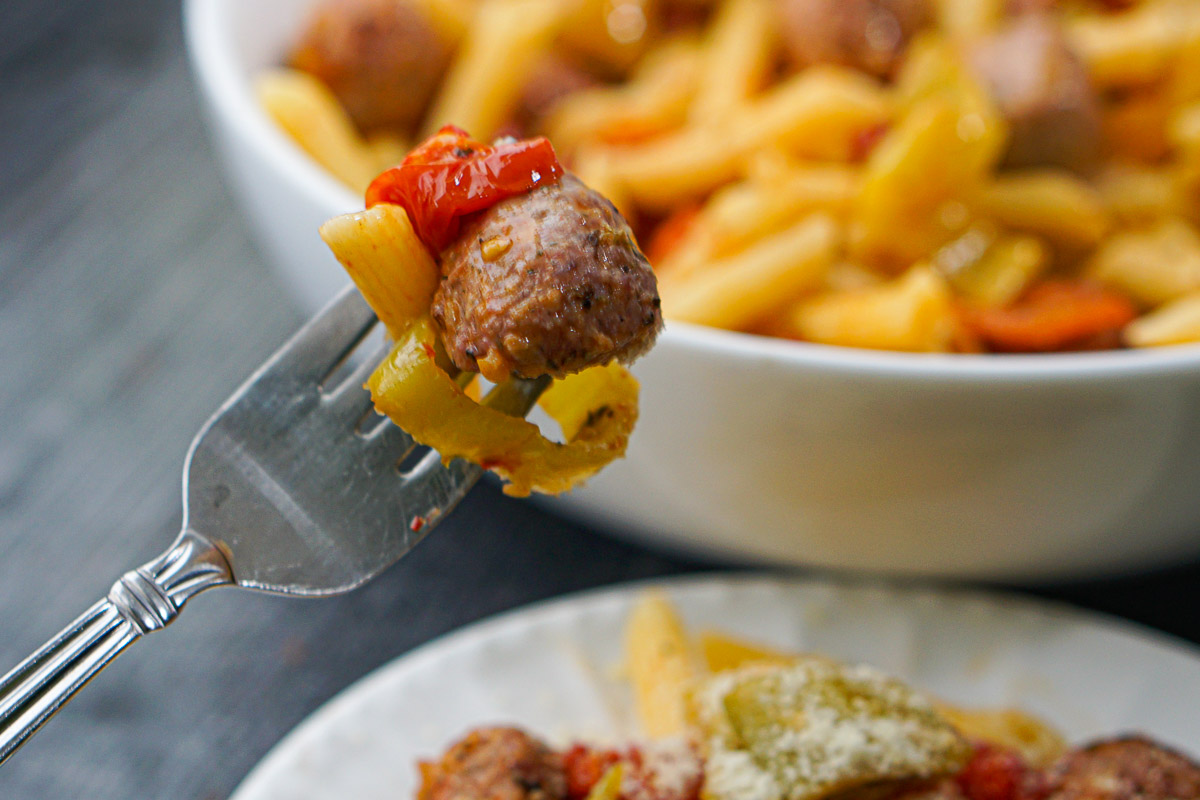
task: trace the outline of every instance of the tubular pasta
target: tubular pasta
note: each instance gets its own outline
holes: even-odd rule
[[[720,327],[740,327],[754,322],[799,296],[818,287],[835,256],[839,238],[838,226],[828,215],[817,214],[780,233],[762,240],[753,246],[735,255],[708,265],[701,271],[677,283],[665,276],[661,284],[664,312],[675,319]]]
[[[340,181],[355,191],[363,191],[380,169],[375,154],[359,134],[349,116],[324,84],[306,73],[290,69],[276,69],[258,76],[255,87],[257,96],[266,111],[285,132],[318,163]]]
[[[523,85],[540,54],[548,48],[565,20],[564,5],[556,0],[482,0],[471,23],[458,55],[423,126],[424,136],[431,135],[443,125],[452,124],[470,131],[476,138],[486,141],[510,118]]]
[[[733,113],[765,83],[772,56],[772,10],[767,0],[727,0],[720,7],[709,34],[710,41],[704,55],[700,89],[692,105],[691,118],[700,122],[718,120]]]

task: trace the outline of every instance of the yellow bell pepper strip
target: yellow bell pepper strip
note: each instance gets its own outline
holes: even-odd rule
[[[569,490],[624,453],[628,437],[636,421],[638,382],[619,364],[593,368],[554,383],[543,396],[541,406],[562,426],[566,443],[551,442],[532,423],[475,403],[437,363],[436,333],[431,319],[426,316],[414,321],[367,383],[377,409],[416,439],[438,451],[445,463],[458,456],[492,470],[511,482],[504,489],[511,496],[527,496],[530,492],[557,493]]]
[[[617,800],[620,796],[624,771],[621,764],[617,763],[609,767],[588,793],[585,800]]]

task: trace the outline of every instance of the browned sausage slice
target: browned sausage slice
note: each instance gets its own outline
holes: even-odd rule
[[[853,67],[884,78],[893,73],[911,37],[919,30],[932,22],[933,16],[928,0],[777,0],[783,39],[792,58],[801,66],[823,63],[831,63]]]
[[[506,727],[478,728],[450,747],[440,760],[421,763],[422,783],[416,800],[564,800],[567,794],[567,783],[560,756],[539,740],[516,728]]]
[[[432,303],[432,316],[440,328],[448,355],[460,369],[480,372],[491,381],[501,381],[514,374],[521,377],[561,376],[616,359],[627,363],[650,347],[662,325],[656,279],[648,262],[636,244],[630,228],[611,203],[568,173],[558,182],[503,201],[464,220],[459,236],[440,255],[443,279]]]
[[[1083,64],[1071,50],[1059,24],[1050,15],[1031,13],[1017,18],[998,31],[975,43],[968,52],[969,61],[989,89],[1011,127],[1011,137],[1005,165],[1013,167],[1058,166],[1084,171],[1098,159],[1101,142],[1100,111],[1097,97]]]
[[[451,48],[411,0],[322,0],[313,11],[304,33],[290,58],[291,66],[314,75],[329,87],[361,130],[384,129],[407,131],[419,121],[437,88],[451,55]]]
[[[1185,756],[1142,737],[1129,737],[1103,741],[1069,752],[1049,771],[1051,791],[1047,800],[1193,800],[1200,797],[1200,766]]]

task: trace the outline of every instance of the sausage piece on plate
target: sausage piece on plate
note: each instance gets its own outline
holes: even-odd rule
[[[459,369],[481,372],[485,378],[498,383],[512,375],[527,378],[549,375],[559,377],[615,359],[628,363],[650,347],[662,325],[656,279],[625,221],[610,202],[589,188],[568,172],[559,181],[507,199],[464,219],[460,233],[440,254],[443,279],[432,303],[432,316],[441,330],[446,351]]]
[[[416,800],[565,800],[567,793],[567,781],[560,756],[539,740],[516,728],[506,727],[477,728],[452,746],[439,761],[421,763],[422,783]]]
[[[1005,165],[1012,167],[1057,166],[1084,171],[1098,159],[1101,140],[1100,111],[1097,97],[1083,64],[1071,50],[1059,24],[1049,15],[1029,13],[1010,21],[1005,27],[973,44],[968,54],[970,63],[987,86],[1011,127],[1011,137]]]
[[[1051,790],[1046,800],[1193,800],[1200,797],[1200,766],[1181,754],[1142,737],[1129,737],[1103,741],[1069,752],[1049,772]]]
[[[385,129],[401,131],[408,130],[418,122],[432,98],[451,55],[451,47],[411,0],[322,0],[314,10],[304,33],[290,58],[291,66],[315,76],[328,86],[361,130]]]
[[[800,66],[824,63],[838,64],[856,68],[881,77],[891,76],[898,64],[911,37],[919,30],[932,22],[932,12],[928,0],[777,0],[783,40],[792,58]]]

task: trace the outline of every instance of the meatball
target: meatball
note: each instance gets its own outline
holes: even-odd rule
[[[887,77],[893,74],[909,41],[916,32],[932,22],[932,13],[927,0],[776,0],[784,43],[793,59],[801,66],[822,63],[831,63],[853,67],[881,77]]]
[[[1130,737],[1103,741],[1069,752],[1049,771],[1050,790],[1047,800],[1191,800],[1200,797],[1200,766],[1186,757],[1144,738]]]
[[[515,115],[515,125],[520,132],[537,130],[539,121],[553,110],[557,103],[570,94],[595,86],[598,80],[578,65],[558,54],[551,52],[540,57],[537,65],[522,88]]]
[[[477,729],[452,746],[439,761],[421,763],[422,781],[416,800],[565,800],[567,793],[567,781],[560,756],[543,743],[516,728],[494,727]]]
[[[441,330],[446,351],[459,369],[481,372],[488,380],[499,382],[514,374],[525,379],[546,375],[558,377],[615,359],[628,363],[650,347],[663,324],[656,280],[628,225],[610,202],[567,173],[560,181],[505,200],[464,220],[459,236],[439,255],[443,278],[432,302],[432,316]]]
[[[1005,164],[1011,167],[1059,166],[1084,172],[1098,160],[1101,143],[1101,121],[1098,99],[1083,64],[1069,47],[1061,27],[1049,15],[1030,13],[1009,22],[1005,27],[975,43],[968,55],[969,62],[988,88],[1011,127],[1011,136]]]
[[[451,46],[412,0],[322,0],[315,9],[297,46],[290,56],[291,66],[313,75],[326,84],[337,97],[360,129],[367,131],[378,129],[405,131],[417,125],[428,105],[451,58]]]

